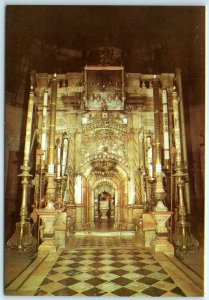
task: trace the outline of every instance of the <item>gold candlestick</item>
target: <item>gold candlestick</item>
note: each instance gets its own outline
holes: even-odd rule
[[[173,238],[175,244],[178,250],[182,251],[183,253],[192,248],[196,248],[200,245],[194,238],[191,233],[190,223],[186,220],[186,210],[184,200],[185,183],[186,175],[184,172],[184,168],[182,158],[182,146],[180,129],[179,100],[178,96],[176,91],[174,91],[172,96],[173,100],[173,104],[174,126],[175,146],[176,150],[176,163],[175,167],[176,173],[176,177],[178,192],[178,212],[179,218],[176,225],[175,232]]]
[[[32,236],[31,231],[31,224],[27,221],[28,213],[27,203],[28,197],[28,189],[29,181],[32,176],[29,172],[30,170],[29,162],[30,158],[31,131],[32,125],[33,110],[34,102],[34,96],[33,87],[31,87],[29,98],[27,117],[26,130],[25,142],[24,155],[24,159],[23,164],[21,167],[22,173],[18,176],[22,177],[22,200],[20,214],[20,222],[16,223],[16,230],[13,236],[8,240],[7,245],[12,248],[17,248],[18,252],[28,251],[32,252],[36,252],[37,243],[36,239]]]
[[[180,69],[176,69],[176,79],[175,79],[177,86],[179,94],[179,96],[181,100],[179,106],[180,104],[180,114],[182,138],[182,143],[183,157],[182,161],[184,162],[184,172],[186,173],[186,177],[187,179],[184,184],[185,186],[185,192],[187,209],[187,213],[190,214],[191,214],[190,192],[189,184],[188,165],[187,145],[186,140],[185,126],[184,115],[183,95],[182,86],[181,71]]]
[[[48,163],[48,175],[47,173],[48,181],[46,195],[47,204],[46,209],[52,210],[56,209],[54,207],[54,203],[56,195],[55,173],[54,170],[55,141],[56,125],[56,114],[57,94],[57,83],[56,74],[54,74],[54,78],[52,80],[51,108],[50,115],[49,136],[49,142]]]
[[[155,170],[156,186],[155,195],[157,202],[155,209],[155,210],[162,211],[166,211],[168,210],[166,206],[165,206],[163,202],[166,196],[166,194],[163,185],[163,177],[162,166],[161,147],[160,126],[160,109],[159,88],[159,84],[157,79],[155,75],[153,85],[154,106],[154,116],[155,136],[155,148],[156,166]]]
[[[46,157],[46,144],[47,128],[47,113],[48,97],[48,92],[47,88],[44,92],[43,106],[42,119],[42,129],[41,136],[42,134],[41,141],[41,147],[43,151],[43,163],[42,167],[44,168],[45,167]]]
[[[169,124],[168,115],[168,106],[167,95],[167,91],[164,87],[162,90],[162,95],[163,113],[163,133],[164,139],[163,137],[164,145],[164,165],[165,169],[169,169],[170,153],[169,133],[169,129],[168,124]]]

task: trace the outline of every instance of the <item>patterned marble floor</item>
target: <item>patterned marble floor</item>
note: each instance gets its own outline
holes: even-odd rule
[[[78,237],[74,239],[73,247],[68,249],[63,250],[47,275],[39,286],[34,295],[75,296],[159,296],[185,296],[185,294],[175,281],[169,275],[158,261],[153,256],[150,251],[140,249],[134,245],[132,239],[128,238],[94,237]]]

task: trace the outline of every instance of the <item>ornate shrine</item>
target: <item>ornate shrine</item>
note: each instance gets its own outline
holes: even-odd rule
[[[143,241],[145,247],[152,247],[154,251],[162,251],[173,256],[175,246],[177,250],[184,251],[197,247],[198,243],[192,236],[187,216],[190,212],[190,204],[186,144],[184,130],[184,114],[180,72],[169,74],[156,74],[126,73],[123,66],[107,64],[91,65],[86,64],[82,73],[50,74],[32,72],[26,128],[24,160],[21,173],[23,194],[22,193],[21,219],[12,238],[8,242],[8,246],[15,247],[21,252],[38,246],[38,251],[55,251],[60,247],[64,247],[69,235],[81,231],[97,230],[97,225],[99,221],[112,222],[112,231],[135,231]],[[35,167],[30,163],[33,128],[35,128],[36,146],[36,154]],[[32,221],[37,240],[32,236],[27,205],[33,206]],[[27,192],[30,184],[33,183],[33,198],[30,204]],[[32,168],[36,169],[34,176],[29,172]]]

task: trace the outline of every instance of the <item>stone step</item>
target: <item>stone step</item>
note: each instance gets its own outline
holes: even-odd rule
[[[74,235],[77,236],[105,236],[109,237],[118,236],[135,236],[135,231],[120,231],[108,230],[110,231],[94,230],[85,231],[79,230],[81,231],[75,231]]]

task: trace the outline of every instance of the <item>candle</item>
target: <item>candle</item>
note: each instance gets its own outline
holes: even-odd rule
[[[151,177],[153,177],[153,168],[152,164],[153,156],[152,150],[151,137],[147,137],[147,148],[148,146],[147,153],[147,157],[148,171],[148,175]]]
[[[63,146],[62,161],[62,176],[65,174],[67,162],[68,148],[68,140],[69,139],[65,138],[63,140]]]
[[[57,146],[57,177],[60,177],[61,173],[61,167],[60,163],[61,159],[61,148],[59,144]]]

